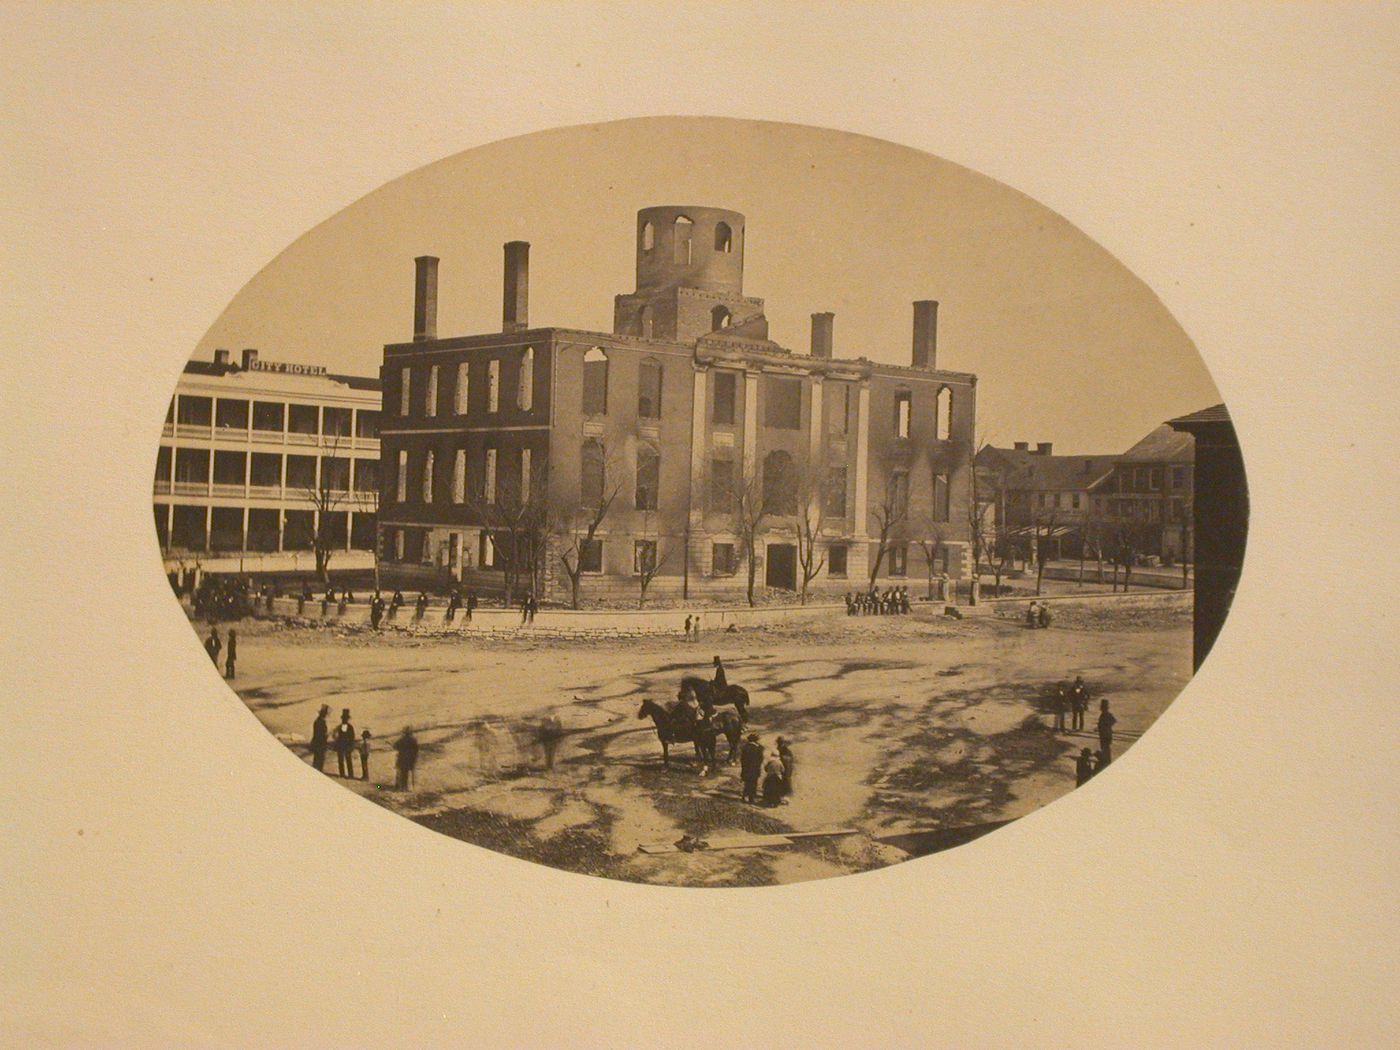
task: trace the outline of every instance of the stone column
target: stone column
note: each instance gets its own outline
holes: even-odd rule
[[[853,535],[858,540],[866,540],[868,520],[867,509],[870,411],[869,413],[870,390],[868,381],[861,381],[858,397],[858,412],[856,430],[856,462]]]
[[[806,468],[808,493],[811,504],[808,519],[814,523],[818,520],[821,510],[816,504],[823,499],[825,464],[822,455],[822,439],[824,427],[823,400],[823,377],[815,374],[812,378],[809,411],[809,445]]]
[[[693,378],[691,447],[691,469],[689,518],[693,527],[699,525],[703,519],[705,463],[705,430],[707,379],[708,371],[696,367]]]

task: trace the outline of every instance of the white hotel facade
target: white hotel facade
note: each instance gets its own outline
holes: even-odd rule
[[[158,454],[154,484],[154,519],[167,573],[234,572],[309,573],[315,569],[315,538],[319,533],[333,550],[329,566],[332,571],[373,566],[378,495],[380,379],[330,374],[322,367],[261,361],[256,350],[244,350],[238,363],[224,350],[217,350],[213,362],[189,361],[169,407]]]

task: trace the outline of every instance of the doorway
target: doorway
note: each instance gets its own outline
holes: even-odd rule
[[[766,550],[765,584],[769,587],[796,591],[796,549],[794,544],[768,544]]]

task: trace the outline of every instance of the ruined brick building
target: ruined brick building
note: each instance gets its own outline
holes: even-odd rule
[[[877,584],[923,581],[931,552],[934,573],[968,576],[968,470],[974,429],[976,376],[936,368],[936,302],[914,303],[912,347],[907,366],[833,355],[833,314],[813,313],[810,353],[797,353],[770,340],[763,300],[743,294],[745,216],[712,207],[645,208],[636,216],[636,291],[616,296],[612,333],[528,323],[528,243],[506,243],[501,331],[443,338],[436,333],[437,258],[417,258],[413,340],[384,347],[380,538],[383,563],[408,579],[463,580],[480,590],[499,588],[512,565],[547,598],[567,598],[576,568],[584,598],[636,597],[645,578],[651,594],[740,596],[747,585],[747,534],[756,531],[753,565],[759,587],[837,592],[864,587],[878,557]]]

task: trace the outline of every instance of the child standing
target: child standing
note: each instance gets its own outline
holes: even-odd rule
[[[359,747],[361,762],[361,779],[368,781],[368,767],[370,748],[371,733],[367,728],[362,731]]]

